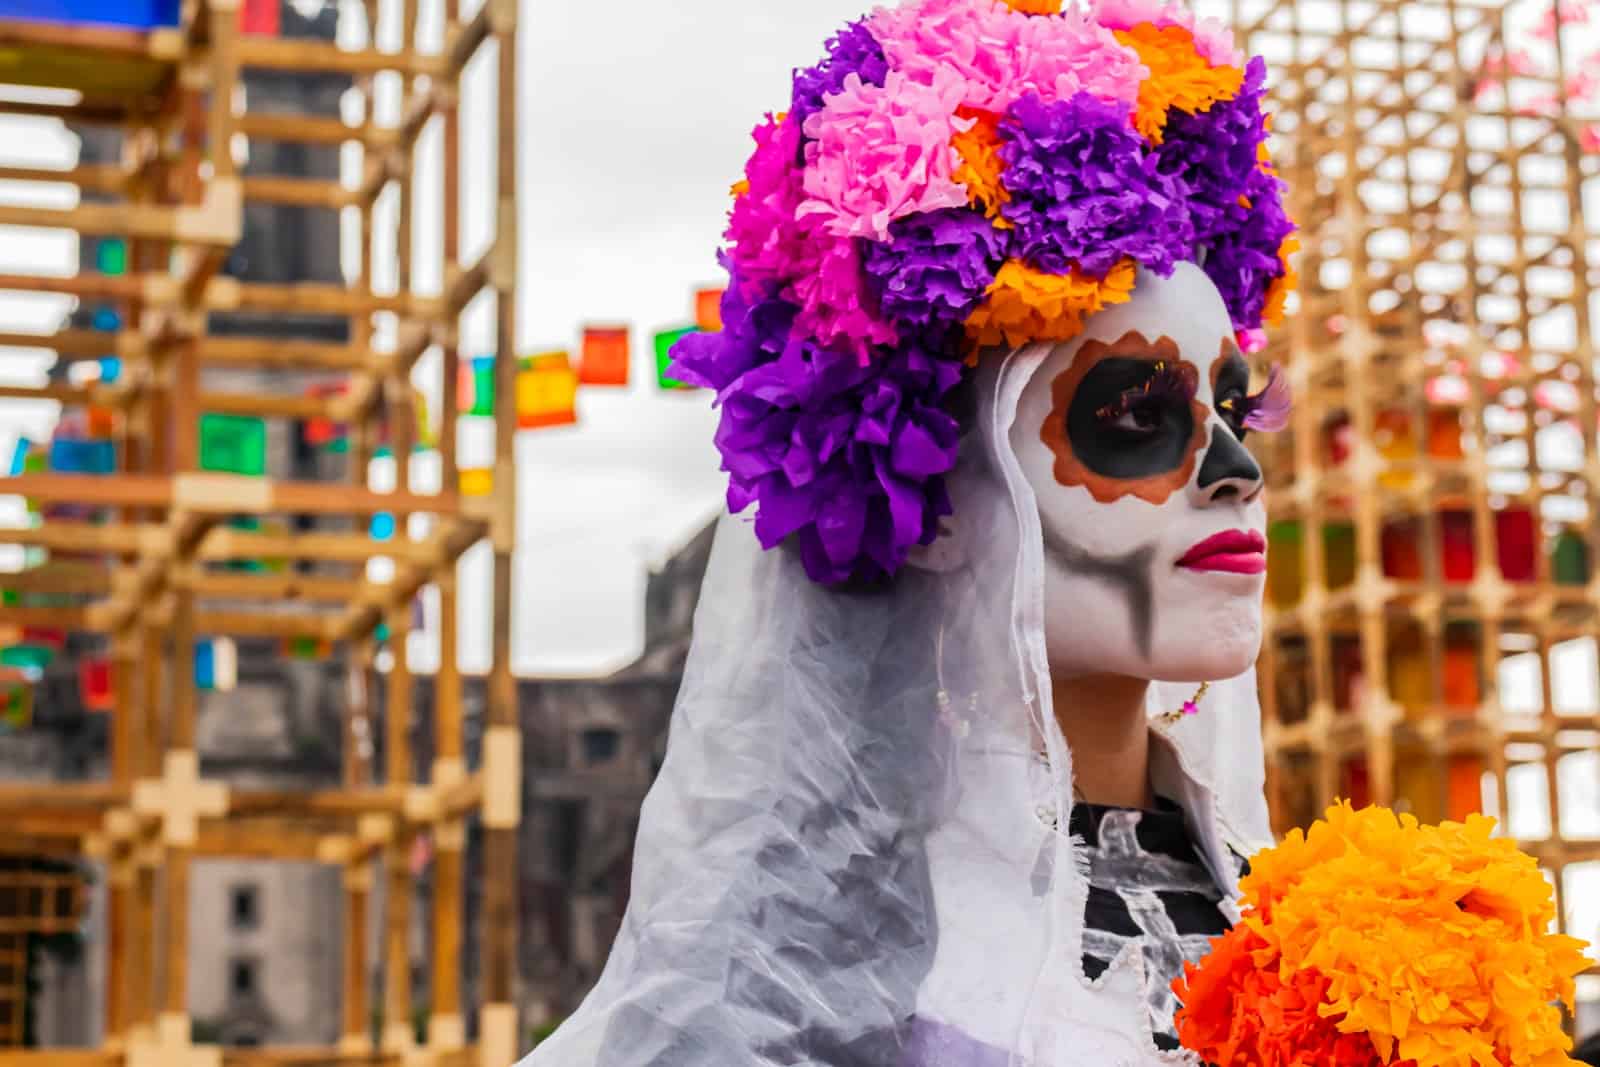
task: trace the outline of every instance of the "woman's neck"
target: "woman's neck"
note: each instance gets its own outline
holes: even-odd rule
[[[1148,809],[1155,801],[1150,785],[1150,746],[1145,704],[1149,681],[1117,675],[1085,675],[1053,682],[1053,699],[1056,718],[1071,751],[1075,794],[1083,801],[1100,805]]]

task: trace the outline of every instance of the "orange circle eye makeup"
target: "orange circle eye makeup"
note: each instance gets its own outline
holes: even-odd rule
[[[1109,503],[1129,495],[1159,505],[1188,483],[1205,440],[1207,409],[1198,399],[1199,372],[1195,365],[1182,359],[1176,342],[1164,335],[1152,341],[1134,330],[1112,343],[1094,340],[1082,344],[1071,364],[1052,382],[1052,409],[1041,430],[1041,440],[1055,454],[1054,477],[1062,486],[1085,486],[1099,503]]]

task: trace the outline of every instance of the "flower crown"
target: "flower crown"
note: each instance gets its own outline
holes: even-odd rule
[[[1286,258],[1297,246],[1265,148],[1264,60],[1243,61],[1225,28],[1161,0],[1096,0],[1088,10],[1062,10],[1061,0],[909,0],[850,24],[829,42],[823,62],[795,74],[791,107],[754,130],[756,149],[735,192],[722,260],[731,278],[722,303],[723,331],[688,336],[674,348],[674,375],[717,392],[722,415],[716,441],[729,476],[728,506],[736,514],[756,502],[755,532],[766,549],[793,538],[810,578],[823,583],[877,579],[897,572],[914,546],[931,544],[951,507],[943,480],[956,463],[960,431],[952,396],[982,348],[1071,339],[1095,310],[1129,300],[1139,266],[1169,276],[1180,261],[1198,261],[1219,289],[1246,351],[1259,348],[1262,324],[1276,322],[1295,279]]]

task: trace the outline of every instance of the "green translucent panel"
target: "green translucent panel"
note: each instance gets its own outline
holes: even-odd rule
[[[54,650],[44,646],[23,644],[0,649],[0,666],[19,668],[31,668],[43,671],[54,659]]]
[[[204,414],[200,421],[200,466],[202,470],[254,476],[264,475],[266,466],[266,430],[264,419],[218,414]]]
[[[1583,586],[1589,583],[1588,551],[1582,536],[1575,531],[1567,530],[1557,538],[1552,555],[1552,573],[1554,581],[1559,584]]]
[[[127,251],[125,242],[119,238],[107,238],[99,241],[96,251],[97,268],[101,273],[109,275],[121,275],[126,272],[127,262]]]

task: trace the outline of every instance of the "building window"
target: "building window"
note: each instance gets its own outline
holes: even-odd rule
[[[230,894],[230,918],[232,928],[236,930],[253,930],[258,927],[260,918],[259,905],[259,891],[256,885],[239,885],[233,887]]]
[[[615,729],[585,729],[580,736],[584,760],[587,765],[595,765],[607,763],[616,758],[620,749],[620,734]]]
[[[258,960],[240,958],[231,961],[229,969],[229,986],[231,995],[237,998],[249,997],[255,994],[258,988]]]

